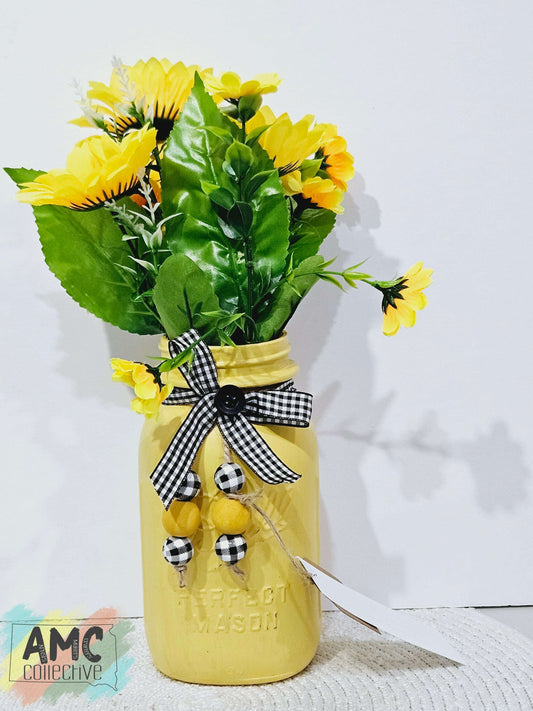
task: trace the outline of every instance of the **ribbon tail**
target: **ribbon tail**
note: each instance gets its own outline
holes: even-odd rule
[[[161,404],[166,406],[183,405],[192,405],[199,401],[199,397],[193,390],[184,388],[174,387],[170,393]]]
[[[182,351],[194,345],[194,356],[191,364],[180,366],[180,371],[191,388],[199,396],[218,390],[218,386],[217,371],[214,359],[207,345],[204,343],[199,334],[195,329],[191,329],[173,340],[169,342],[169,352],[172,357],[179,355]]]
[[[176,433],[165,453],[154,470],[150,478],[155,489],[166,509],[170,506],[176,492],[192,465],[202,443],[215,425],[216,421],[213,404],[214,395],[208,395],[200,399],[196,405],[192,408],[187,417]]]
[[[274,389],[246,393],[246,407],[244,414],[250,422],[258,424],[272,424],[304,428],[309,426],[312,412],[312,395],[292,389]]]
[[[231,448],[250,468],[260,479],[269,484],[290,483],[298,480],[300,476],[281,461],[244,415],[240,413],[235,416],[218,415],[218,425],[223,437]]]

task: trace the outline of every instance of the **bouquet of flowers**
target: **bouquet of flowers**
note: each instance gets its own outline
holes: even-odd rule
[[[319,253],[322,244],[333,228],[354,169],[352,156],[334,124],[316,122],[310,114],[294,122],[286,113],[276,117],[261,97],[277,90],[281,80],[277,74],[261,74],[246,82],[230,71],[216,77],[212,70],[152,58],[129,67],[116,60],[109,84],[91,82],[88,94],[79,101],[84,115],[73,122],[101,132],[79,142],[69,154],[65,168],[45,172],[23,169],[6,169],[19,186],[18,200],[32,204],[46,262],[71,297],[93,314],[122,329],[139,334],[165,333],[171,340],[192,327],[208,345],[264,342],[279,337],[298,305],[317,281],[326,281],[341,288],[363,282],[380,291],[384,334],[391,335],[415,323],[416,312],[427,305],[423,289],[430,284],[431,271],[418,262],[399,278],[380,282],[361,270],[362,263],[338,270]],[[176,359],[165,359],[155,367],[114,360],[115,378],[135,386],[134,409],[152,416],[164,396],[159,375],[191,357],[193,346]]]

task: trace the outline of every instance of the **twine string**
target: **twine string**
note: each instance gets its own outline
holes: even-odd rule
[[[178,574],[178,582],[179,588],[184,588],[187,586],[186,579],[186,565],[180,565],[175,567]]]
[[[234,575],[238,578],[239,582],[246,583],[246,573],[236,564],[229,564],[228,566]]]
[[[232,463],[231,449],[230,448],[227,442],[224,438],[222,438],[223,444],[224,463]]]
[[[264,493],[263,487],[250,493],[228,493],[227,497],[238,501],[245,506],[254,510],[260,515],[271,531],[280,546],[287,556],[301,578],[307,582],[313,582],[312,577],[296,557],[292,553],[284,541],[278,529],[266,511],[258,505],[257,501]],[[224,459],[225,463],[233,463],[231,449],[225,438],[222,438]],[[237,566],[233,564],[232,569],[244,580],[245,574],[240,568],[236,571]]]
[[[302,579],[307,582],[312,582],[312,577],[296,557],[292,553],[284,541],[280,533],[275,524],[265,510],[258,505],[257,501],[263,494],[263,487],[253,492],[242,494],[227,494],[228,498],[236,500],[245,506],[254,510],[260,515],[268,526],[282,549]]]

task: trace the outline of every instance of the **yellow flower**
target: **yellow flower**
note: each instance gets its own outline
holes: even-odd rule
[[[263,104],[259,109],[253,117],[247,121],[246,126],[246,130],[248,134],[255,129],[260,127],[267,126],[271,125],[276,119],[275,115],[269,106]]]
[[[347,187],[347,182],[353,178],[354,174],[354,161],[353,157],[347,150],[347,144],[345,139],[338,135],[336,125],[327,124],[323,144],[320,148],[320,153],[323,157],[322,167],[337,187],[346,193]]]
[[[132,66],[118,64],[113,70],[109,85],[99,82],[89,82],[90,89],[87,93],[88,101],[88,118],[78,119],[72,122],[83,126],[94,126],[94,119],[100,117],[108,131],[120,137],[131,128],[139,128],[141,124],[140,115],[150,120],[157,130],[158,141],[166,140],[179,113],[188,97],[194,83],[195,72],[199,72],[201,76],[206,72],[196,65],[187,66],[180,62],[173,64],[167,59],[158,60],[153,57],[147,61],[140,60]]]
[[[332,180],[315,177],[303,181],[302,190],[303,197],[309,199],[314,203],[320,207],[328,209],[338,214],[342,214],[344,210],[340,205],[344,197],[344,193]]]
[[[111,359],[111,365],[113,369],[112,381],[121,382],[132,387],[136,386],[133,377],[133,369],[139,364],[127,360],[116,358]]]
[[[394,286],[381,289],[383,293],[383,299],[382,308],[384,312],[383,333],[389,336],[396,334],[401,326],[412,327],[416,320],[416,312],[424,308],[427,304],[427,297],[421,291],[431,284],[432,269],[423,269],[423,262],[418,262],[409,269],[405,274]]]
[[[153,398],[145,398],[137,397],[132,400],[131,405],[131,409],[139,414],[143,414],[148,418],[157,416],[161,404],[168,396],[172,390],[172,385],[166,385],[161,388]]]
[[[125,383],[134,389],[137,397],[145,399],[150,399],[156,396],[159,387],[155,380],[153,373],[150,372],[145,364],[139,363],[117,358],[112,358],[111,364],[114,371],[112,377],[113,381]]]
[[[129,133],[120,144],[107,135],[93,136],[78,143],[67,157],[66,168],[53,170],[37,177],[33,182],[22,183],[22,188],[17,195],[19,201],[39,205],[51,204],[65,206],[77,210],[92,209],[111,199],[115,199],[125,194],[135,186],[150,160],[151,154],[156,145],[156,130],[145,128]]]
[[[250,122],[249,131],[259,126],[269,124],[265,132],[260,135],[259,142],[274,163],[280,174],[285,192],[290,195],[301,192],[302,188],[301,174],[299,169],[303,161],[311,155],[315,154],[321,144],[325,131],[325,127],[320,125],[312,126],[315,117],[308,115],[299,121],[293,124],[288,115],[284,114],[276,119],[270,109],[264,107]]]
[[[250,80],[243,82],[238,74],[231,72],[226,72],[216,78],[211,71],[207,71],[203,78],[206,89],[213,95],[214,100],[218,103],[223,100],[233,99],[236,100],[243,96],[263,94],[275,92],[281,82],[281,77],[275,73],[264,73],[258,74]]]
[[[168,385],[161,387],[154,376],[154,374],[145,364],[133,362],[117,358],[112,358],[111,364],[114,371],[112,377],[114,381],[121,382],[126,384],[133,388],[136,396],[131,403],[131,407],[135,412],[150,417],[157,415],[161,404],[172,391],[172,386]]]

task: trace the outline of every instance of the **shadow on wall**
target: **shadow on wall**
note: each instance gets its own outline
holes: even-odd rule
[[[159,355],[158,344],[160,336],[142,336],[125,332],[116,327],[101,321],[81,307],[62,292],[43,295],[41,299],[59,315],[60,327],[57,352],[61,354],[61,359],[57,361],[58,371],[72,383],[78,396],[95,398],[102,403],[122,406],[131,399],[129,389],[125,386],[111,385],[112,370],[109,361],[113,357],[136,361],[155,362],[150,359]],[[102,357],[97,357],[100,351]]]
[[[495,421],[488,432],[470,440],[451,442],[439,424],[437,412],[430,412],[425,417],[418,428],[404,439],[384,440],[372,434],[356,434],[347,430],[337,432],[340,436],[365,441],[367,445],[377,447],[386,453],[395,464],[399,465],[402,477],[401,484],[404,495],[407,500],[423,498],[429,499],[445,484],[444,467],[447,460],[455,459],[466,464],[473,478],[477,501],[481,509],[487,513],[513,509],[521,505],[527,495],[526,482],[531,474],[526,466],[523,448],[513,439],[505,421]]]
[[[347,369],[344,358],[331,364],[330,377],[322,389],[317,389],[315,380],[314,421],[320,443],[330,438],[332,448],[336,437],[343,438],[349,445],[349,481],[342,481],[343,471],[337,471],[338,482],[348,494],[353,512],[351,556],[368,564],[365,576],[366,594],[383,596],[383,591],[395,592],[403,589],[405,564],[399,556],[386,556],[380,548],[368,512],[367,492],[359,475],[361,465],[370,448],[376,447],[385,452],[401,473],[400,487],[405,500],[432,499],[445,485],[445,465],[450,458],[464,463],[472,475],[478,507],[487,513],[518,508],[527,494],[526,486],[530,473],[526,465],[523,448],[514,439],[505,422],[496,420],[487,432],[469,440],[450,441],[435,412],[431,411],[422,417],[419,427],[395,439],[380,437],[381,423],[395,397],[394,391],[379,399],[375,395],[375,375],[373,358],[368,346],[368,334],[380,328],[380,315],[375,302],[375,293],[361,289],[355,294],[345,294],[325,284],[315,287],[297,315],[291,334],[294,354],[302,369],[297,382],[302,389],[308,388],[312,368],[317,364],[320,355],[331,360],[338,348],[349,349],[353,368]],[[376,200],[365,193],[361,176],[355,176],[354,203],[348,202],[344,219],[340,219],[333,242],[347,243],[343,225],[349,225],[354,248],[349,251],[328,247],[332,256],[339,255],[338,264],[346,266],[367,256],[369,272],[380,276],[397,272],[398,264],[382,255],[375,246],[371,231],[380,226],[380,211]],[[332,538],[326,507],[321,505],[322,552],[324,565],[334,572],[337,543]],[[330,339],[341,299],[353,298],[354,332],[343,332],[341,343],[338,332]],[[354,403],[352,412],[340,422],[335,418],[335,406],[341,402],[344,413],[350,400]],[[325,466],[321,481],[328,473]]]
[[[527,495],[527,483],[530,473],[526,465],[524,451],[520,444],[513,440],[508,427],[504,421],[495,421],[488,432],[470,440],[451,441],[439,423],[437,413],[433,411],[426,414],[419,427],[404,437],[396,439],[383,439],[374,428],[356,431],[345,421],[334,431],[324,431],[323,435],[334,435],[359,445],[378,448],[385,453],[401,472],[401,489],[406,500],[431,499],[445,484],[444,468],[447,461],[453,459],[465,463],[472,476],[477,500],[480,507],[486,513],[515,509],[521,505]]]
[[[383,598],[383,591],[401,591],[404,585],[405,565],[399,556],[387,556],[381,550],[369,516],[367,494],[359,473],[368,445],[356,436],[356,432],[377,430],[393,396],[377,399],[375,395],[373,357],[368,346],[368,334],[380,328],[380,295],[364,284],[355,292],[351,289],[344,293],[329,284],[318,283],[304,302],[294,321],[290,336],[295,358],[302,368],[297,380],[298,387],[304,390],[311,387],[309,383],[312,370],[321,355],[321,368],[327,360],[332,366],[325,371],[323,389],[315,389],[313,419],[319,442],[326,443],[328,434],[350,436],[350,471],[337,471],[335,485],[341,487],[350,500],[350,556],[366,563],[364,593]],[[357,174],[350,185],[350,191],[344,202],[345,212],[322,251],[330,258],[338,256],[334,268],[341,269],[366,259],[369,271],[378,277],[397,272],[398,262],[381,254],[376,245],[371,231],[380,228],[380,209],[376,199],[367,194],[362,176]],[[328,513],[322,500],[321,522],[322,560],[327,569],[336,571],[336,555],[339,551],[338,543],[332,537]],[[350,332],[334,333],[336,316],[341,300],[350,300],[354,327]],[[342,411],[352,408],[346,423],[336,426],[333,433],[327,431],[335,418],[336,403],[342,403]],[[322,484],[327,487],[327,471],[332,469],[323,465]],[[323,464],[332,454],[322,452]],[[335,354],[343,350],[343,357],[335,360]],[[344,354],[347,350],[351,354],[349,362]],[[362,590],[361,581],[352,581]],[[334,446],[334,437],[328,444]]]
[[[340,270],[366,259],[371,263],[375,272],[384,274],[397,271],[397,262],[386,258],[376,248],[370,231],[380,227],[380,209],[376,199],[365,193],[365,184],[361,175],[357,173],[343,202],[345,213],[338,218],[335,230],[325,241],[321,250],[326,259],[337,258],[331,268]],[[291,344],[303,368],[298,381],[303,383],[330,336],[341,299],[353,299],[355,308],[360,307],[369,301],[370,287],[360,289],[355,294],[347,287],[348,293],[344,293],[332,285],[318,282],[305,299],[291,322]],[[354,348],[354,362],[359,370],[371,360],[368,348],[361,342],[368,332],[376,326],[375,313],[367,308],[368,314],[358,313],[354,321],[357,325],[356,344],[344,344]],[[364,350],[367,356],[362,355],[359,349]],[[377,294],[371,293],[374,299]]]

